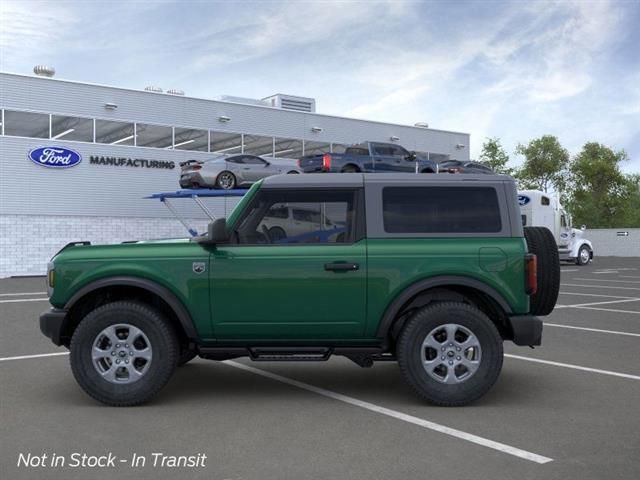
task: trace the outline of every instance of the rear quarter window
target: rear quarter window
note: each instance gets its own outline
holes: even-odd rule
[[[388,233],[414,233],[418,234],[433,233],[499,233],[502,229],[501,214],[496,190],[491,187],[385,187],[382,192],[383,202],[383,216],[384,230]]]

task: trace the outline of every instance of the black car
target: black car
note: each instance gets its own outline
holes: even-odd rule
[[[474,161],[446,160],[439,163],[439,172],[444,173],[462,173],[485,174],[494,174],[493,170],[481,163]]]

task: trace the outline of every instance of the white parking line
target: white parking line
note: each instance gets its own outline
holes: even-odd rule
[[[23,292],[19,293],[4,293],[0,294],[0,296],[20,296],[37,295],[46,294],[46,292]]]
[[[58,356],[68,355],[70,353],[67,351],[65,352],[59,352],[43,354],[27,355],[10,357],[6,357],[0,358],[0,362],[5,361],[21,360],[47,357]]]
[[[599,279],[579,278],[572,278],[572,280],[591,281],[597,281],[615,283],[625,283],[636,284],[640,284],[640,281],[624,280],[613,280],[605,279],[597,278]]]
[[[579,306],[581,307],[574,307],[577,309],[593,310],[597,311],[601,311],[617,313],[630,314],[640,314],[640,312],[638,311],[633,311],[614,309],[610,309],[595,307],[583,306]]]
[[[565,286],[579,287],[590,288],[603,288],[607,289],[626,290],[640,290],[640,288],[636,287],[621,287],[617,286],[589,285],[573,284],[567,283],[563,283],[560,285]]]
[[[594,373],[602,374],[636,380],[640,380],[640,376],[617,372],[597,369],[570,364],[563,363],[545,360],[534,358],[515,355],[504,353],[505,357],[517,359],[532,362],[578,370]]]
[[[505,453],[540,464],[544,464],[553,461],[553,459],[520,449],[512,446],[497,442],[478,436],[393,410],[348,396],[318,387],[260,369],[229,360],[222,362],[228,365],[240,369],[286,384],[299,388],[339,401],[425,428]]]
[[[572,295],[579,296],[596,297],[615,298],[624,299],[628,299],[637,298],[635,297],[622,296],[610,295],[596,294],[590,293],[586,293],[566,292],[560,291],[559,294],[562,295]]]
[[[17,303],[26,302],[43,301],[47,301],[50,299],[48,298],[36,298],[34,299],[16,299],[4,300],[0,300],[0,303]]]
[[[620,303],[635,302],[640,301],[640,298],[632,298],[628,299],[622,299],[606,301],[598,302],[585,303],[581,304],[563,305],[557,305],[556,308],[574,308],[592,306],[607,304]]]
[[[544,326],[555,327],[560,328],[573,329],[586,331],[600,333],[614,334],[628,336],[640,337],[640,333],[635,333],[616,331],[598,329],[585,327],[580,327],[567,325],[550,323],[544,322]]]
[[[640,279],[640,276],[634,276],[620,275],[620,278],[631,278]]]

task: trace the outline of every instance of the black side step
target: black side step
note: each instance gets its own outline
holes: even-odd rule
[[[254,347],[249,349],[250,357],[252,361],[327,361],[333,352],[331,348],[327,347]]]
[[[221,345],[217,346],[198,346],[198,352],[201,358],[222,361],[242,357],[248,357],[254,361],[326,361],[333,355],[344,356],[362,367],[371,367],[375,361],[396,361],[395,353],[383,352],[381,347],[365,347],[357,346],[353,347],[337,346],[333,347],[321,346],[294,346],[290,347],[269,345],[270,346],[242,346]]]

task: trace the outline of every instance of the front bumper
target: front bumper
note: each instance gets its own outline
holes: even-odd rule
[[[516,316],[510,316],[509,319],[513,333],[513,341],[516,345],[523,346],[536,346],[541,345],[541,341],[543,326],[542,320],[537,317],[529,315],[520,315]]]
[[[40,330],[46,337],[50,338],[55,345],[60,346],[69,340],[63,336],[66,329],[67,317],[67,311],[59,309],[54,308],[42,313],[40,317]]]

